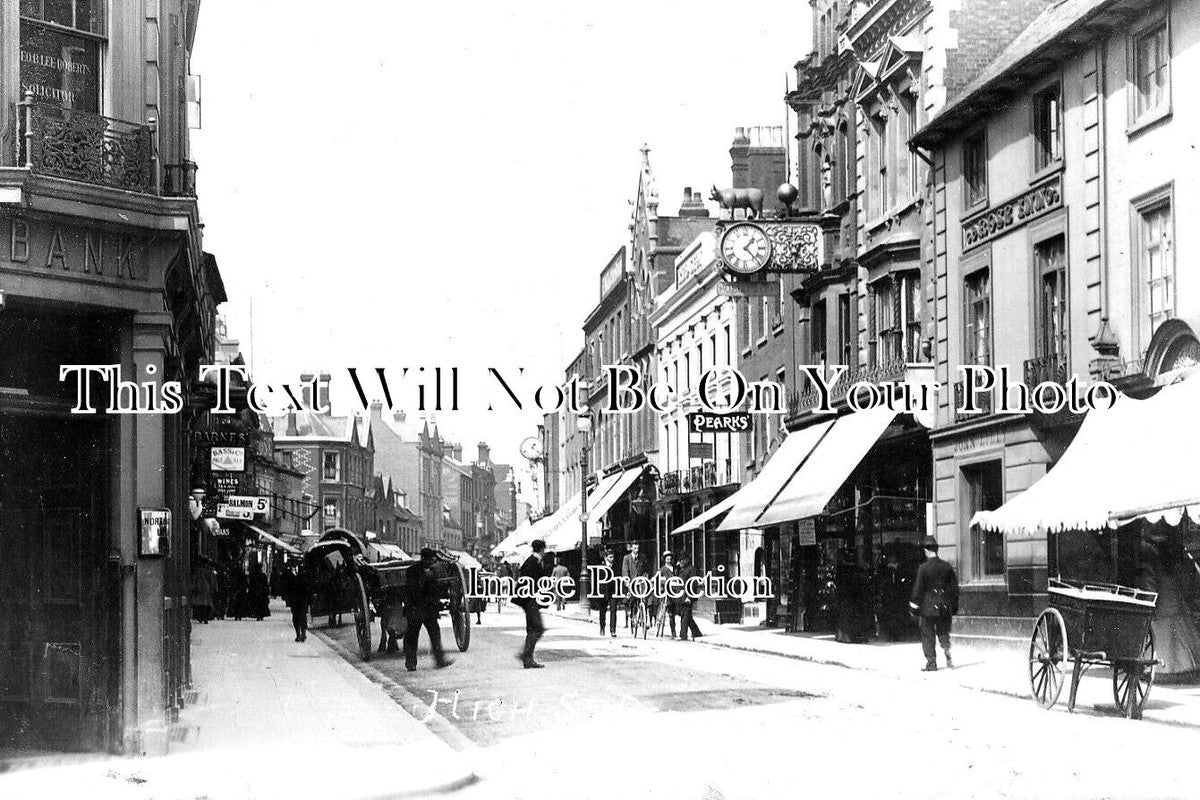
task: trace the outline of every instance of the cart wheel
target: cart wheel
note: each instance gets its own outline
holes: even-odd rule
[[[1033,630],[1029,652],[1029,669],[1032,698],[1042,707],[1048,709],[1055,705],[1065,682],[1065,665],[1067,658],[1067,639],[1065,623],[1060,613],[1055,608],[1047,608],[1038,618]]]
[[[471,623],[469,605],[464,602],[461,595],[455,595],[451,597],[450,612],[456,643],[460,652],[466,652],[470,643]]]
[[[370,608],[362,576],[356,573],[353,577],[352,590],[355,595],[354,620],[360,655],[364,661],[369,661],[372,654],[372,634],[370,622]]]
[[[1122,662],[1113,664],[1113,693],[1117,705],[1128,719],[1142,719],[1142,710],[1152,686],[1156,672],[1154,642],[1152,630],[1148,630],[1143,645],[1140,662]]]

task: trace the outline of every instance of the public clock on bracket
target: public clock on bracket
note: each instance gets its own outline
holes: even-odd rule
[[[765,231],[759,225],[743,222],[730,226],[722,235],[720,243],[720,253],[728,269],[739,274],[752,274],[764,269],[771,257],[771,243]]]
[[[542,447],[539,439],[532,437],[528,437],[521,443],[519,451],[522,456],[528,460],[534,461],[540,459],[542,455]]]

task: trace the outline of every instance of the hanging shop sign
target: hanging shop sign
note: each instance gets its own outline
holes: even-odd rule
[[[233,447],[215,446],[211,448],[210,467],[213,472],[243,472],[245,468],[245,447]]]
[[[216,515],[218,519],[253,520],[255,515],[253,509],[235,506],[225,503],[218,504]]]
[[[809,546],[817,544],[815,521],[811,518],[798,520],[798,536],[796,542],[796,546]]]
[[[746,412],[735,412],[722,414],[702,412],[695,412],[688,415],[689,430],[694,433],[716,433],[747,432],[752,429],[752,422],[750,414]]]
[[[248,509],[254,514],[266,514],[270,508],[270,498],[263,496],[256,496],[234,495],[226,498],[226,505],[232,508]]]
[[[151,509],[139,508],[139,523],[138,531],[139,557],[165,557],[169,555],[171,535],[171,511],[167,509]]]

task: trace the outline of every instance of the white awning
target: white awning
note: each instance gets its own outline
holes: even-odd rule
[[[822,513],[829,501],[896,417],[896,412],[885,408],[878,408],[848,414],[791,435],[752,485],[764,484],[738,503],[718,527],[720,531],[766,526],[808,518]],[[786,455],[784,449],[792,438],[805,435]],[[777,469],[773,466],[782,456],[787,456]]]
[[[780,489],[796,472],[833,425],[834,419],[829,419],[789,434],[772,457],[766,463],[757,477],[737,491],[731,499],[736,498],[730,511],[716,530],[723,531],[735,530],[755,526],[754,519],[767,505]]]
[[[456,550],[449,550],[450,554],[456,556],[461,564],[467,568],[482,569],[482,564],[475,557],[464,551]]]
[[[971,522],[986,530],[1013,533],[1072,530],[1103,530],[1138,518],[1177,525],[1185,512],[1194,520],[1200,520],[1200,473],[1192,462],[1200,444],[1200,427],[1194,423],[1200,404],[1200,378],[1193,377],[1163,388],[1149,399],[1137,400],[1121,394],[1112,408],[1089,411],[1073,441],[1054,467],[1031,487],[994,511],[976,513]]]
[[[678,534],[702,529],[705,524],[730,510],[737,503],[739,493],[743,490],[739,490],[715,505],[671,531],[671,534]]]
[[[643,473],[645,468],[640,466],[613,475],[605,479],[608,483],[607,489],[602,494],[598,486],[596,491],[589,495],[588,506],[588,531],[589,539],[601,537],[603,530],[603,523],[604,517],[615,504],[624,496]],[[592,495],[597,496],[594,501]]]
[[[300,555],[302,551],[288,544],[277,537],[253,525],[247,523],[247,526],[256,533],[261,541],[271,545],[276,548],[293,555]]]

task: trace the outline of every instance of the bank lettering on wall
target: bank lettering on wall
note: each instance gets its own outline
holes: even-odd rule
[[[120,234],[16,216],[4,215],[0,220],[0,266],[59,277],[66,276],[111,283],[136,283],[146,280],[146,244],[144,239],[127,234]]]
[[[100,85],[100,44],[93,39],[37,23],[23,21],[20,34],[20,59],[19,78],[23,93],[32,92],[35,102],[93,113],[99,113]]]

